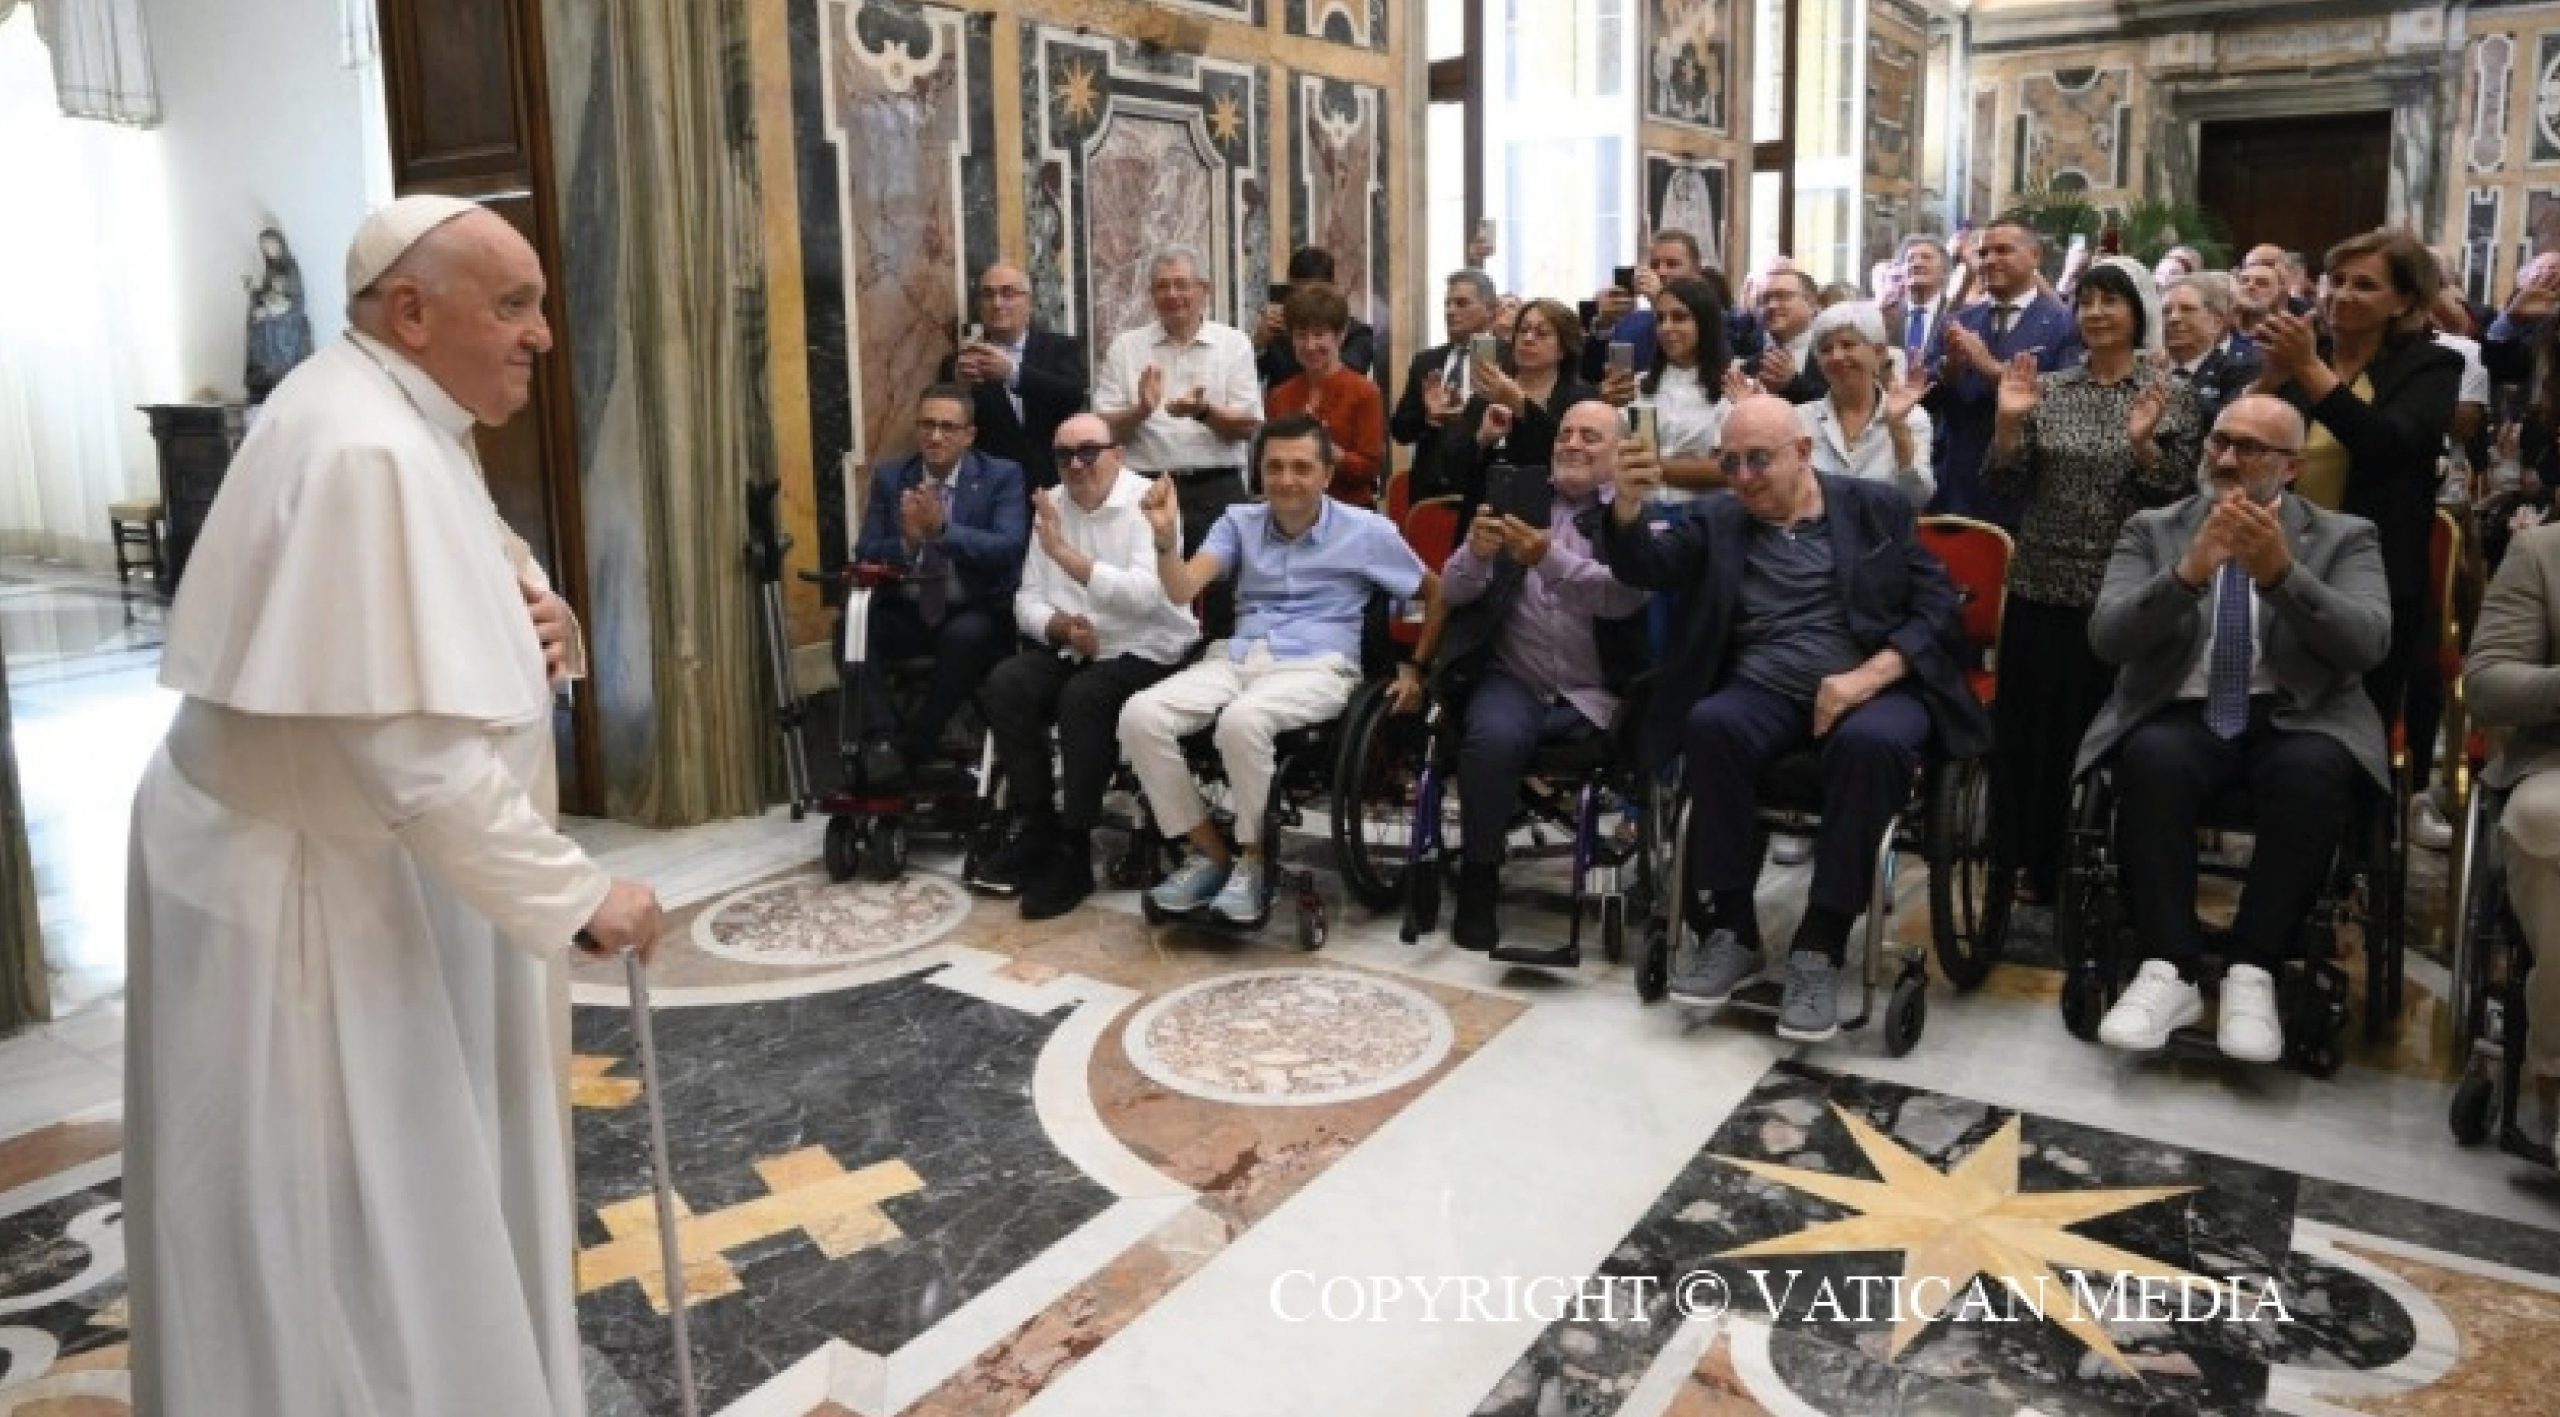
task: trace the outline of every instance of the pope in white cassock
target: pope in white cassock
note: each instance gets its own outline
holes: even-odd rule
[[[611,879],[556,829],[551,681],[583,668],[574,621],[488,496],[470,440],[473,423],[501,424],[527,401],[534,358],[550,346],[536,255],[502,218],[454,198],[411,197],[370,217],[348,253],[349,334],[298,367],[272,395],[210,512],[172,614],[161,682],[186,697],[137,794],[131,854],[126,1184],[135,1397],[140,1413],[243,1417],[538,1417],[582,1412],[568,1136],[565,957],[582,929],[602,952],[653,948],[659,908],[645,885]]]

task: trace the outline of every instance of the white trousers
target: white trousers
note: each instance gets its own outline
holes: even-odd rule
[[[1329,721],[1341,713],[1358,684],[1357,667],[1337,654],[1310,659],[1273,659],[1267,641],[1257,641],[1243,662],[1230,660],[1227,641],[1211,645],[1200,662],[1127,700],[1119,721],[1119,742],[1150,802],[1158,829],[1169,838],[1182,838],[1205,819],[1208,810],[1179,748],[1179,740],[1216,719],[1215,740],[1230,785],[1235,834],[1240,846],[1258,845],[1274,772],[1274,738],[1283,731]]]
[[[2535,958],[2526,989],[2528,1023],[2527,1074],[2560,1080],[2560,772],[2541,772],[2526,777],[2511,790],[2500,817],[2510,898]]]

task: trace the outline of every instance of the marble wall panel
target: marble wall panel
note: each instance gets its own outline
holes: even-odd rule
[[[1392,304],[1388,282],[1387,144],[1384,91],[1373,87],[1304,73],[1293,74],[1295,122],[1290,136],[1291,200],[1290,247],[1316,245],[1334,256],[1337,283],[1356,317],[1373,325],[1380,342],[1380,368],[1392,368]]]
[[[2464,262],[2463,287],[2467,297],[2476,302],[2491,303],[2505,190],[2497,187],[2475,188],[2468,192],[2463,249]]]
[[[1887,181],[1907,181],[1913,178],[1920,129],[1921,51],[1899,38],[1871,32],[1866,75],[1867,103],[1866,176]]]
[[[1233,321],[1235,310],[1258,307],[1271,264],[1265,159],[1269,98],[1265,72],[1257,66],[1186,55],[1147,56],[1132,44],[1026,22],[1022,49],[1030,80],[1024,124],[1024,182],[1030,270],[1044,320],[1053,327],[1085,335],[1096,356],[1112,335],[1153,318],[1145,296],[1148,256],[1166,244],[1192,245],[1209,264],[1212,318]]]
[[[1998,155],[1997,124],[1999,89],[1996,84],[1974,88],[1971,99],[1967,149],[1967,179],[1963,219],[1976,225],[1988,220],[1994,209]]]
[[[2017,160],[2012,189],[2021,191],[2044,187],[2064,190],[2121,189],[2128,184],[2133,74],[2126,68],[2074,68],[2024,76],[2020,81]]]
[[[2560,250],[2560,190],[2536,188],[2524,190],[2518,251],[2518,269],[2534,255]]]
[[[990,17],[944,6],[892,0],[793,0],[809,17],[807,51],[795,43],[795,123],[800,144],[806,328],[811,374],[811,417],[823,555],[832,563],[847,549],[846,501],[857,467],[911,450],[913,403],[957,338],[971,273],[995,256],[995,170]]]
[[[2507,152],[2508,108],[2515,42],[2511,35],[2493,34],[2478,39],[2471,48],[2471,98],[2466,136],[2468,165],[2472,171],[2493,171],[2505,165]]]
[[[1387,48],[1388,25],[1386,0],[1286,0],[1285,25],[1287,33],[1331,41],[1335,43],[1380,50]]]
[[[1643,0],[1643,116],[1647,119],[1725,135],[1732,127],[1731,98],[1736,89],[1733,0]]]
[[[2530,161],[2538,165],[2560,161],[2560,31],[2539,35],[2535,65],[2536,82],[2532,92],[2532,116],[2528,148]]]
[[[1722,247],[1728,230],[1726,219],[1730,209],[1730,169],[1725,161],[1649,151],[1643,154],[1647,214],[1651,231],[1680,230],[1692,234],[1700,243],[1702,264],[1722,268],[1726,264]]]

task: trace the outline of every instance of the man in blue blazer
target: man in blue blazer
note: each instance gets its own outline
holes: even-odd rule
[[[1994,522],[2015,533],[2024,510],[2016,499],[1992,493],[1982,472],[1992,440],[2000,375],[2007,361],[2019,352],[2034,352],[2041,373],[2076,364],[2084,354],[2073,311],[2038,286],[2042,241],[2030,227],[1999,221],[1986,229],[1976,255],[1977,277],[1989,298],[1948,318],[1936,385],[1925,403],[1935,426],[1933,458],[1937,489],[1929,510]]]
[[[1817,475],[1792,404],[1763,394],[1737,403],[1724,426],[1717,462],[1735,493],[1674,508],[1645,505],[1662,478],[1649,449],[1626,452],[1598,550],[1620,581],[1687,599],[1661,668],[1641,744],[1650,769],[1681,755],[1691,808],[1688,879],[1709,898],[1679,903],[1697,923],[1695,946],[1673,961],[1669,993],[1687,1003],[1716,1007],[1762,968],[1752,897],[1760,867],[1754,817],[1761,769],[1801,748],[1821,751],[1824,800],[1808,907],[1786,960],[1780,1035],[1796,1041],[1821,1041],[1836,1029],[1835,992],[1850,925],[1865,908],[1881,836],[1906,800],[1924,749],[1975,757],[1990,750],[1991,724],[1965,682],[1959,658],[1958,596],[1942,565],[1918,540],[1909,500],[1889,483]]]
[[[968,388],[936,383],[919,400],[916,425],[918,452],[876,465],[854,560],[901,568],[906,578],[871,595],[864,658],[874,664],[927,655],[935,660],[927,687],[913,714],[895,726],[899,756],[909,768],[934,763],[944,726],[1012,647],[1012,601],[1029,543],[1029,509],[1020,466],[974,451],[974,408]],[[894,719],[882,673],[860,675],[866,729],[876,732]]]

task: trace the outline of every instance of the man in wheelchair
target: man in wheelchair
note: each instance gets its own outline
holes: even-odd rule
[[[1232,638],[1212,644],[1197,664],[1130,698],[1120,717],[1118,737],[1164,836],[1189,841],[1190,850],[1173,874],[1150,893],[1156,909],[1180,915],[1202,909],[1233,925],[1260,919],[1265,843],[1260,840],[1275,769],[1274,740],[1281,732],[1337,718],[1360,681],[1362,628],[1372,594],[1426,602],[1426,622],[1415,660],[1428,663],[1439,629],[1440,586],[1387,518],[1328,498],[1336,453],[1321,423],[1303,415],[1271,421],[1258,434],[1256,456],[1265,501],[1228,507],[1187,561],[1180,553],[1180,513],[1171,479],[1160,479],[1141,502],[1152,528],[1157,575],[1170,602],[1187,605],[1214,581],[1233,576],[1236,627]],[[1233,860],[1185,763],[1179,740],[1214,721],[1216,744],[1231,791],[1232,820],[1242,860]],[[1419,706],[1424,693],[1419,669],[1408,663],[1397,670],[1399,707]]]
[[[2120,533],[2090,622],[2092,649],[2119,670],[2112,694],[2081,743],[2076,773],[2112,762],[2117,799],[2114,834],[2130,925],[2148,955],[2099,1028],[2099,1040],[2119,1048],[2149,1051],[2200,1018],[2197,832],[2209,803],[2236,788],[2247,792],[2254,821],[2282,826],[2257,833],[2232,931],[2216,1029],[2219,1051],[2236,1061],[2275,1062],[2285,1054],[2273,972],[2314,905],[2345,830],[2358,770],[2388,792],[2386,735],[2360,677],[2390,649],[2390,600],[2375,530],[2366,520],[2325,510],[2287,492],[2300,467],[2306,425],[2295,409],[2275,398],[2248,395],[2225,408],[2207,440],[2196,493],[2173,505],[2135,515]]]
[[[1013,606],[1018,628],[1029,644],[994,670],[979,693],[1018,828],[981,873],[980,883],[1020,887],[1022,918],[1041,921],[1069,913],[1094,890],[1090,837],[1118,760],[1117,725],[1127,699],[1175,672],[1199,636],[1188,607],[1166,598],[1154,564],[1152,529],[1140,505],[1149,481],[1127,468],[1105,422],[1090,413],[1069,417],[1054,435],[1059,487],[1035,494],[1034,541]],[[1063,778],[1063,799],[1052,805],[1052,785]],[[1052,727],[1061,770],[1052,772]]]
[[[1551,477],[1532,482],[1536,469],[1512,469],[1517,478],[1495,480],[1494,493],[1445,567],[1443,591],[1451,612],[1435,665],[1441,695],[1464,704],[1459,779],[1462,854],[1451,939],[1462,949],[1491,952],[1500,942],[1496,912],[1506,837],[1518,810],[1523,777],[1540,743],[1593,737],[1611,726],[1618,709],[1617,691],[1650,661],[1642,618],[1650,593],[1618,581],[1591,554],[1616,476],[1621,417],[1614,406],[1593,398],[1568,409],[1555,439]],[[1569,947],[1559,946],[1539,957],[1515,950],[1511,961],[1572,967]]]
[[[2544,1123],[2535,1135],[2560,1149],[2560,1045],[2560,526],[2541,526],[2516,536],[2485,597],[2467,663],[2465,685],[2468,705],[2479,726],[2512,728],[2482,776],[2484,787],[2509,793],[2498,819],[2509,899],[2534,963],[2523,979],[2525,1038],[2517,1100],[2540,1106]]]
[[[1644,729],[1648,769],[1682,755],[1693,823],[1687,879],[1706,896],[1677,903],[1695,921],[1690,943],[1673,962],[1667,992],[1684,1003],[1720,1007],[1763,968],[1752,896],[1762,863],[1755,804],[1764,767],[1818,744],[1823,787],[1809,903],[1785,961],[1779,1035],[1794,1041],[1827,1040],[1837,1029],[1836,989],[1850,927],[1867,905],[1881,839],[1909,798],[1924,749],[1971,757],[1988,751],[1991,727],[1962,675],[1957,595],[1941,563],[1919,542],[1910,501],[1891,484],[1817,475],[1792,405],[1761,395],[1738,402],[1726,421],[1716,463],[1735,494],[1676,509],[1646,505],[1662,478],[1650,448],[1634,445],[1621,456],[1617,495],[1599,546],[1619,579],[1658,591],[1688,593]]]
[[[886,771],[893,778],[935,765],[944,728],[1012,645],[1013,599],[1030,537],[1022,468],[975,451],[974,404],[967,389],[952,383],[926,388],[916,412],[917,453],[876,466],[855,550],[856,563],[901,567],[904,578],[870,596],[863,661],[871,666],[924,655],[935,661],[923,694],[902,721],[890,704],[884,673],[852,674],[846,691],[861,695],[861,722],[869,733],[895,721],[896,755]],[[844,662],[842,638],[851,627],[839,622],[839,663]]]

